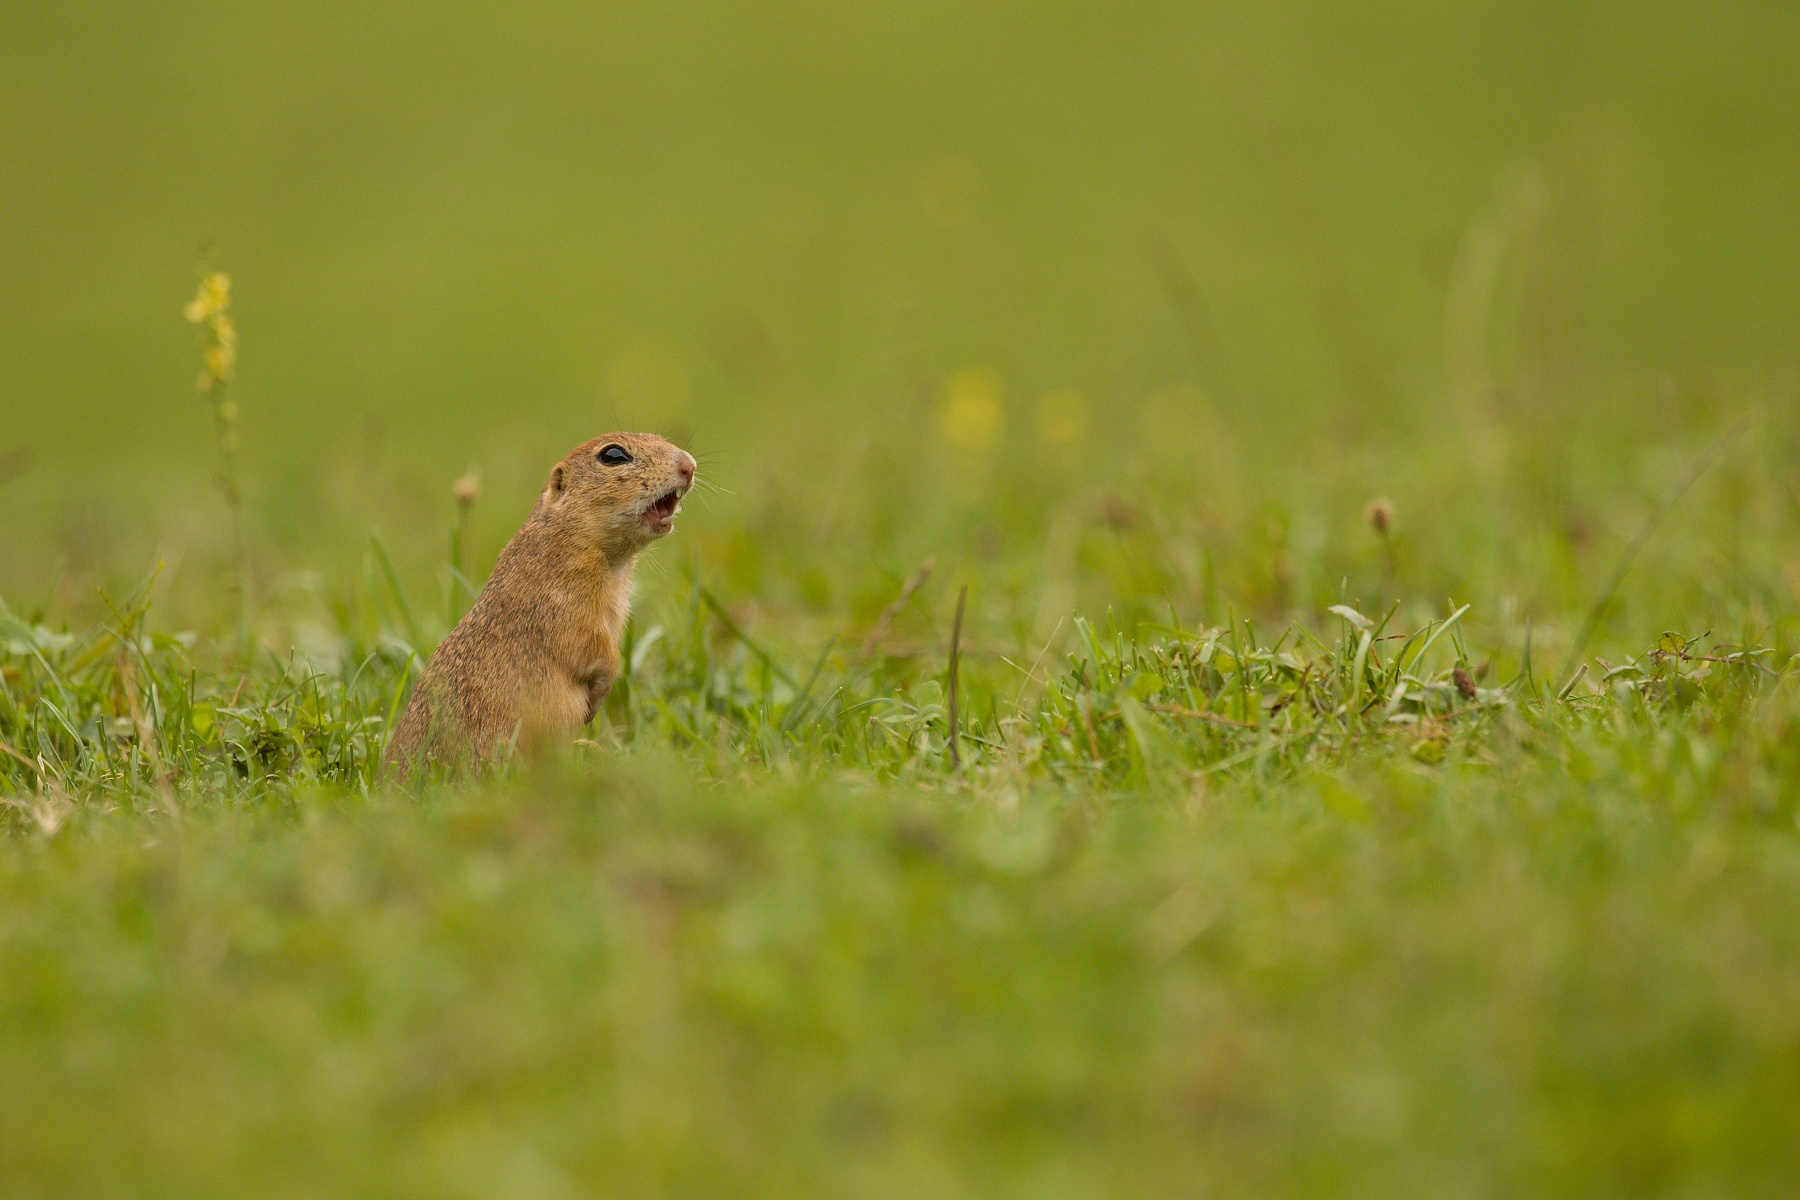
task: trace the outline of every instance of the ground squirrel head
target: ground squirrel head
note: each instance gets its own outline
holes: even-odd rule
[[[580,445],[554,467],[539,503],[539,510],[591,542],[608,556],[631,553],[670,532],[681,500],[693,484],[696,461],[688,453],[653,434],[620,432],[604,435]]]

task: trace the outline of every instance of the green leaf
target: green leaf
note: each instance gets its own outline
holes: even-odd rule
[[[1445,756],[1445,748],[1443,742],[1433,739],[1417,741],[1412,748],[1411,754],[1415,760],[1428,765],[1436,765],[1442,762]]]

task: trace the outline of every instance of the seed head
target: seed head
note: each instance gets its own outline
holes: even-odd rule
[[[472,465],[453,482],[453,493],[459,506],[465,510],[471,508],[479,499],[481,490],[480,471],[478,466]]]
[[[1459,695],[1465,700],[1473,700],[1477,695],[1477,687],[1474,679],[1465,668],[1459,665],[1453,669],[1453,683]]]
[[[1389,535],[1395,514],[1393,502],[1385,497],[1378,497],[1369,501],[1364,510],[1364,519],[1379,537],[1385,538]]]

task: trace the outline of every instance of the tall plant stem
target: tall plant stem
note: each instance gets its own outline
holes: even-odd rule
[[[959,591],[954,618],[949,658],[948,701],[949,748],[953,767],[960,769],[959,724],[959,684],[960,639],[968,587],[964,583]]]

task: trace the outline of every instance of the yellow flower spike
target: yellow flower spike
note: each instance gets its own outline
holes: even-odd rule
[[[232,368],[235,362],[235,350],[229,346],[221,344],[206,347],[203,356],[207,370],[213,377],[221,382],[229,382]]]
[[[230,281],[225,273],[213,272],[202,278],[195,297],[183,310],[186,319],[197,324],[205,322],[216,315],[221,314],[229,307],[230,299],[229,293]]]
[[[210,321],[212,331],[219,344],[228,347],[235,347],[236,341],[235,328],[230,316],[220,313],[213,316]]]

